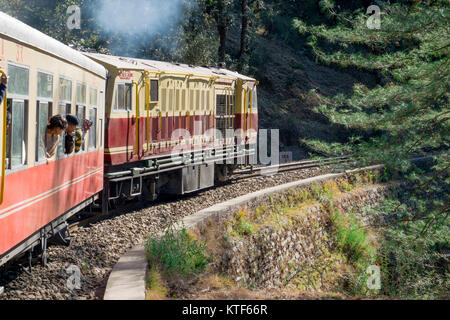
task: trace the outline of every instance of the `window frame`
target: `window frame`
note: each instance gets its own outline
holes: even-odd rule
[[[41,111],[41,104],[47,104],[48,112],[48,117],[47,115],[48,121],[53,115],[54,102],[55,90],[55,77],[53,73],[42,69],[37,69],[36,74],[36,132],[35,161],[35,165],[40,165],[46,163],[46,158],[44,154],[44,159],[39,160],[39,149],[42,148],[41,142],[39,138],[39,115]],[[52,76],[52,96],[51,98],[39,96],[39,73],[48,75]],[[58,93],[59,96],[59,90]],[[59,77],[58,80],[59,81]]]
[[[133,110],[133,84],[132,82],[122,81],[118,81],[120,82],[116,82],[114,88],[114,92],[112,104],[112,113],[119,113],[132,112]],[[116,97],[118,100],[118,86],[120,85],[124,85],[125,87],[130,86],[131,90],[130,91],[130,109],[116,109]],[[124,92],[124,97],[126,98],[126,89]],[[125,98],[124,102],[126,102]]]
[[[154,79],[150,79],[149,95],[150,99],[150,103],[158,103],[160,100],[160,91],[159,93],[160,87],[160,80],[156,78],[152,78]],[[157,100],[152,100],[152,83],[153,83],[156,82],[157,84],[156,90]]]
[[[76,105],[84,105],[84,106],[88,105],[88,86],[85,82],[77,81],[76,80],[75,93],[75,101]],[[83,102],[78,101],[78,87],[79,85],[84,86],[85,90],[85,101]]]
[[[20,165],[14,166],[12,164],[12,158],[11,153],[10,158],[5,157],[4,161],[8,160],[8,166],[5,166],[5,176],[10,174],[24,170],[28,168],[29,161],[28,146],[29,143],[28,138],[28,130],[30,97],[31,73],[31,67],[27,65],[20,64],[8,60],[6,63],[6,71],[9,76],[10,74],[9,66],[26,69],[28,73],[28,95],[16,94],[8,91],[7,102],[11,100],[11,109],[14,101],[24,103],[24,110],[23,123],[24,129],[23,136],[23,140],[25,143],[25,150],[26,154],[24,163]],[[9,137],[10,143],[10,153],[12,152],[12,137]],[[6,143],[8,143],[8,139],[6,139]],[[12,133],[12,126],[11,128],[11,135]],[[12,114],[11,116],[11,122],[12,120]]]
[[[83,120],[86,119],[86,114],[89,109],[90,108],[86,105],[80,104],[76,104],[75,116],[76,116],[79,121],[79,127],[82,128],[83,124]],[[87,140],[83,139],[81,147],[79,152],[74,152],[70,155],[77,155],[85,153],[87,150],[86,145],[86,141]],[[84,114],[82,118],[81,118],[78,116],[80,107],[84,108]]]
[[[96,110],[95,123],[94,122],[93,126],[95,129],[95,143],[94,147],[90,146],[91,143],[89,133],[92,128],[91,128],[87,134],[88,134],[88,140],[87,147],[88,151],[93,151],[98,149],[99,148],[98,137],[98,129],[99,111],[100,107],[99,106],[99,90],[98,88],[93,86],[89,86],[89,108],[88,106],[89,119],[90,121],[90,112],[92,109]],[[97,100],[95,104],[92,104],[91,99],[91,90],[92,90],[95,89],[96,91],[96,96]]]

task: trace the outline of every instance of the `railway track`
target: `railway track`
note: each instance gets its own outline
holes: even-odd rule
[[[337,165],[348,164],[353,160],[347,156],[343,156],[341,157],[336,157],[317,160],[305,160],[287,163],[271,166],[259,166],[248,169],[236,170],[228,181],[229,182],[236,182],[262,176],[270,176],[290,171],[303,170],[315,168],[321,168],[333,166],[338,169],[340,169]],[[137,200],[129,203],[122,205],[118,208],[110,210],[106,216],[99,213],[87,217],[83,219],[79,219],[69,224],[68,229],[70,234],[80,228],[82,228],[109,218],[111,218],[124,211],[128,211],[139,207]]]
[[[341,170],[342,168],[337,165],[348,164],[355,160],[347,156],[341,156],[343,157],[338,157],[322,159],[318,160],[306,160],[270,166],[259,166],[254,168],[242,170],[235,171],[230,181],[238,181],[252,178],[260,176],[268,176],[280,173],[304,169],[327,167],[328,166],[337,166],[333,169]]]

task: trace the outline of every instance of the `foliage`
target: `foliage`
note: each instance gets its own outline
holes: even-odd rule
[[[308,37],[308,43],[316,59],[322,63],[341,68],[355,68],[375,73],[379,78],[379,84],[372,89],[360,84],[354,86],[353,94],[349,96],[341,94],[329,99],[312,90],[312,94],[323,103],[315,109],[331,120],[357,132],[346,145],[334,144],[327,149],[335,149],[335,155],[347,150],[361,157],[361,165],[383,163],[391,177],[409,179],[415,186],[410,195],[401,201],[415,201],[415,206],[410,208],[416,218],[426,221],[419,235],[424,236],[433,223],[445,223],[450,209],[449,175],[450,161],[448,154],[450,139],[450,111],[449,107],[450,75],[449,47],[450,7],[448,1],[416,1],[393,3],[381,1],[381,29],[369,29],[366,24],[369,17],[361,10],[339,12],[333,1],[325,0],[319,3],[335,25],[310,25],[298,19],[293,23],[299,32]],[[409,160],[414,157],[434,151],[432,164],[423,165],[424,170]],[[326,149],[315,141],[304,141],[310,145]]]
[[[345,216],[338,211],[336,211],[329,216],[335,231],[337,244],[338,248],[344,252],[351,262],[355,264],[362,269],[374,261],[375,253],[375,249],[371,243],[365,230],[361,222],[356,218],[354,213],[352,212]]]
[[[448,219],[443,219],[438,223],[428,224],[426,220],[413,218],[414,208],[417,204],[413,201],[405,204],[394,197],[388,199],[371,209],[371,214],[383,216],[387,225],[384,229],[384,234],[377,259],[381,265],[382,294],[397,297],[412,299],[448,299],[449,281],[450,270],[447,252],[450,234],[450,224]],[[423,233],[424,228],[428,228],[428,232]],[[394,211],[396,215],[390,215]]]
[[[255,232],[255,229],[253,225],[248,220],[245,216],[247,212],[243,210],[236,212],[234,219],[233,219],[231,228],[229,232],[231,236],[243,237],[251,235]]]
[[[179,275],[177,276],[188,277],[202,273],[205,269],[209,262],[209,259],[205,252],[206,243],[199,244],[184,228],[179,231],[170,228],[160,237],[153,237],[149,238],[146,244],[146,248],[150,265],[156,264],[161,266],[162,271],[168,276]]]

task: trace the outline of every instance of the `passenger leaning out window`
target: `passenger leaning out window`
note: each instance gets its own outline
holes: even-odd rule
[[[7,87],[8,79],[8,78],[2,75],[2,76],[0,80],[0,107],[3,107],[2,102],[3,104],[3,100],[5,97]],[[11,116],[11,111],[8,107],[7,112],[7,132],[9,132],[9,128],[11,123],[12,114]]]
[[[63,133],[67,126],[67,121],[60,115],[54,115],[49,121],[47,127],[46,132],[43,143],[44,145],[44,149],[46,152],[46,156],[47,160],[51,160],[55,156],[58,144],[59,144],[61,134]]]
[[[73,115],[67,115],[66,117],[68,125],[66,132],[65,141],[65,154],[71,154],[75,148],[75,153],[79,152],[87,133],[93,124],[92,121],[86,120],[83,121],[83,129],[80,129],[79,125],[79,121],[77,117]]]

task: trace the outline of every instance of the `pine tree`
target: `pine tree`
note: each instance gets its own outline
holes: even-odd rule
[[[368,28],[370,16],[365,9],[354,12],[339,12],[332,1],[322,0],[319,4],[330,19],[330,25],[308,25],[297,18],[293,24],[300,32],[308,37],[308,43],[314,56],[321,63],[339,68],[351,68],[373,73],[378,77],[378,84],[370,89],[362,84],[355,85],[352,95],[339,95],[329,99],[312,90],[311,94],[319,98],[321,103],[315,110],[328,117],[332,122],[341,124],[356,133],[347,144],[328,145],[317,141],[303,141],[314,148],[331,153],[353,153],[360,157],[361,165],[383,163],[389,172],[394,172],[402,179],[408,178],[414,187],[414,192],[408,197],[404,197],[391,211],[397,211],[404,207],[409,208],[401,219],[405,221],[421,221],[419,236],[423,236],[435,223],[448,224],[450,184],[450,161],[449,157],[450,129],[450,110],[449,106],[450,76],[449,50],[450,46],[450,12],[449,1],[412,1],[394,4],[378,1],[381,11],[379,29]],[[431,155],[434,161],[430,170],[424,172],[409,160],[418,155]]]

